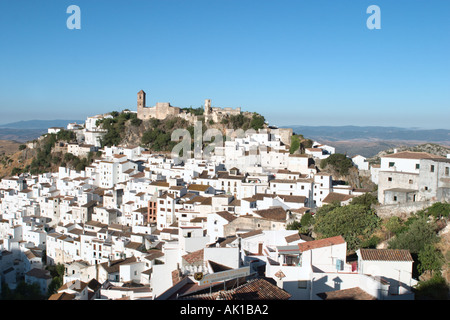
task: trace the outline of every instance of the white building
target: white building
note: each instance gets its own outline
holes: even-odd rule
[[[366,157],[360,155],[356,155],[351,158],[351,159],[353,163],[358,169],[359,170],[369,170],[369,164]]]

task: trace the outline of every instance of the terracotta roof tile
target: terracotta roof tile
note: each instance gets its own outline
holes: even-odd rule
[[[324,247],[334,245],[345,243],[344,237],[340,236],[336,236],[334,237],[333,237],[322,239],[304,242],[299,244],[298,245],[300,252],[302,252],[310,250]]]
[[[260,216],[265,219],[277,221],[286,221],[286,211],[281,207],[274,207],[272,208],[254,211],[254,213]]]
[[[360,249],[361,258],[362,260],[381,261],[413,261],[412,257],[409,250],[390,249]]]
[[[346,201],[354,197],[355,196],[349,195],[333,192],[331,192],[324,198],[322,202],[325,203],[329,203]]]
[[[220,212],[216,212],[216,214],[223,218],[229,222],[230,222],[236,219],[236,217],[227,211],[218,211]]]
[[[204,257],[204,250],[202,249],[195,251],[182,256],[183,259],[190,264],[203,261]]]

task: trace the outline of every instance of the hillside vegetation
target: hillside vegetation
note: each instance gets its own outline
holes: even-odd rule
[[[311,148],[314,142],[310,139],[305,138],[302,134],[299,134],[293,133],[292,138],[291,136],[290,154],[304,154],[306,148]]]
[[[113,118],[109,118],[97,121],[107,132],[102,141],[102,146],[123,145],[141,146],[157,152],[164,151],[170,151],[177,142],[171,141],[171,134],[176,129],[184,129],[188,130],[192,138],[194,137],[194,125],[183,119],[175,116],[169,117],[163,120],[155,119],[143,120],[137,119],[136,113],[124,112],[111,112]],[[205,123],[203,115],[202,108],[189,108],[184,110],[192,113],[198,117],[197,119],[202,122],[202,134],[209,128],[214,128],[220,130],[225,135],[227,129],[241,129],[246,130],[251,128],[255,130],[261,129],[265,127],[265,117],[253,112],[250,116],[242,114],[229,116],[225,118],[219,123],[211,121]]]

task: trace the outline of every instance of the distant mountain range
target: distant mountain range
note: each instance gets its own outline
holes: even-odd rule
[[[292,128],[294,133],[301,134],[305,137],[326,144],[336,147],[336,152],[345,154],[352,156],[359,154],[369,158],[374,156],[379,152],[388,149],[400,147],[411,147],[427,143],[434,143],[445,146],[450,146],[450,130],[444,129],[434,129],[428,130],[424,129],[374,126],[307,126],[296,125],[292,126],[283,126],[286,128]]]
[[[47,133],[48,128],[53,127],[62,127],[66,128],[68,123],[73,123],[75,122],[80,124],[85,122],[82,120],[28,120],[26,121],[21,121],[10,123],[0,125],[0,140],[10,140],[20,142],[25,142],[33,140],[45,133]]]
[[[19,129],[47,129],[51,127],[62,127],[66,128],[67,124],[75,122],[79,124],[84,123],[84,120],[28,120],[26,121],[21,121],[4,124],[0,124],[0,128]]]
[[[374,126],[303,126],[295,125],[293,126],[286,126],[284,127],[292,128],[295,133],[301,134],[307,138],[319,140],[337,141],[361,139],[368,140],[379,140],[390,141],[395,140],[437,142],[450,142],[450,130],[444,129],[432,129],[428,130],[424,129]]]

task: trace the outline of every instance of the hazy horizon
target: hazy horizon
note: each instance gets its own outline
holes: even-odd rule
[[[338,128],[343,127],[349,127],[372,128],[392,128],[414,130],[450,130],[450,128],[434,128],[414,127],[410,127],[395,125],[374,125],[352,124],[341,124],[337,125],[321,124],[291,124],[289,125],[278,125],[280,127],[286,128],[295,127],[334,127]],[[82,121],[83,124],[86,118],[70,119],[54,118],[56,119],[21,119],[14,121],[9,121],[5,122],[0,120],[0,126],[19,123],[21,122],[44,121]],[[269,125],[273,126],[277,126],[276,125],[269,122]],[[117,111],[123,111],[121,110],[114,110]],[[96,114],[92,114],[93,117]]]

